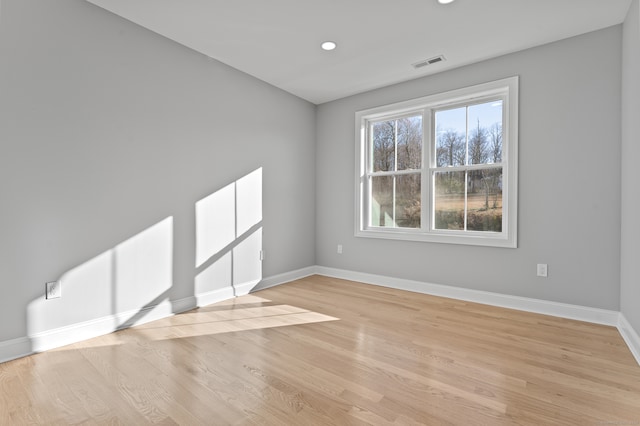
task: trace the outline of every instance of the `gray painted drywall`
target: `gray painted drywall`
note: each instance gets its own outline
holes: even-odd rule
[[[261,275],[268,277],[315,264],[314,228],[315,212],[315,106],[240,72],[154,34],[82,0],[3,0],[0,27],[0,267],[0,342],[23,337],[29,332],[38,332],[141,307],[149,303],[193,297],[195,275],[201,271],[195,267],[195,203],[255,171],[262,171],[262,245],[266,253]],[[75,286],[62,288],[62,299],[43,302],[45,282],[72,275]],[[259,249],[260,238],[247,237],[240,254]],[[129,283],[115,292],[105,286],[117,276]],[[232,265],[237,277],[245,273],[236,256]],[[123,256],[132,258],[124,269],[116,262]]]
[[[75,303],[69,317],[42,301],[45,282],[94,264],[109,256],[117,257],[117,249],[130,250],[131,239],[161,243],[150,260],[171,259],[160,278],[171,277],[171,289],[158,295],[163,285],[125,288],[114,296],[130,309],[166,296],[174,300],[193,295],[195,276],[195,203],[262,168],[264,278],[314,264],[616,310],[620,307],[619,279],[622,270],[622,310],[636,329],[640,329],[637,254],[638,227],[633,222],[640,198],[634,185],[623,185],[622,217],[626,228],[620,245],[620,176],[613,172],[620,166],[621,60],[622,30],[616,27],[329,103],[316,108],[312,105],[120,19],[81,0],[3,0],[0,21],[0,277],[0,342],[27,335],[30,308],[43,306],[36,332],[111,314],[113,293],[91,281],[80,288],[63,288],[63,301]],[[413,98],[512,75],[520,75],[520,205],[519,248],[514,250],[353,238],[354,111]],[[638,131],[638,0],[634,1],[624,29],[623,124],[623,176],[632,177],[637,147],[631,143]],[[537,262],[549,263],[549,279],[534,277]],[[345,247],[342,256],[334,252],[338,243]],[[109,270],[97,280],[109,283]],[[622,269],[618,261],[622,247]]]
[[[434,283],[606,309],[619,310],[620,246],[620,140],[621,25],[419,79],[320,105],[317,112],[317,210],[316,253],[318,265]],[[354,115],[356,111],[515,75],[520,75],[519,168],[519,240],[517,249],[509,249],[354,238]],[[549,278],[536,278],[536,263],[548,263]],[[343,244],[343,255],[336,254],[336,244]]]
[[[639,0],[634,0],[631,5],[626,19],[623,25],[622,114],[622,163],[621,167],[622,209],[621,262],[621,311],[636,331],[640,331],[640,220],[640,187],[638,183],[637,159],[640,158],[640,20],[640,11]]]

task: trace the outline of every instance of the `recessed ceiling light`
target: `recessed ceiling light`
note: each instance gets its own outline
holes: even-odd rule
[[[335,42],[331,41],[326,41],[321,44],[321,48],[324,50],[329,51],[334,50],[337,46],[337,44]]]
[[[448,4],[453,2],[455,0],[439,0],[437,1],[441,4]]]

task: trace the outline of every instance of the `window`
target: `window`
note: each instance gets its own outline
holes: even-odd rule
[[[517,135],[518,77],[506,79],[356,113],[357,138],[357,205],[356,236],[506,247],[517,247]]]

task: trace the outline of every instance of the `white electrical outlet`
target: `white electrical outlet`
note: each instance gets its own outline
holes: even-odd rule
[[[342,254],[343,252],[343,246],[340,244],[338,244],[337,248],[337,252],[338,254]]]
[[[548,269],[547,264],[537,264],[537,276],[542,277],[547,277],[548,275]]]
[[[51,299],[60,298],[61,296],[61,285],[60,281],[53,281],[51,282],[47,282],[46,285],[46,299]]]

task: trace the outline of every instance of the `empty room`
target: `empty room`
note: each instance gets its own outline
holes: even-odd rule
[[[342,1],[0,0],[0,425],[132,424],[136,425],[640,425],[640,188],[635,165],[640,153],[640,0],[468,0]]]

